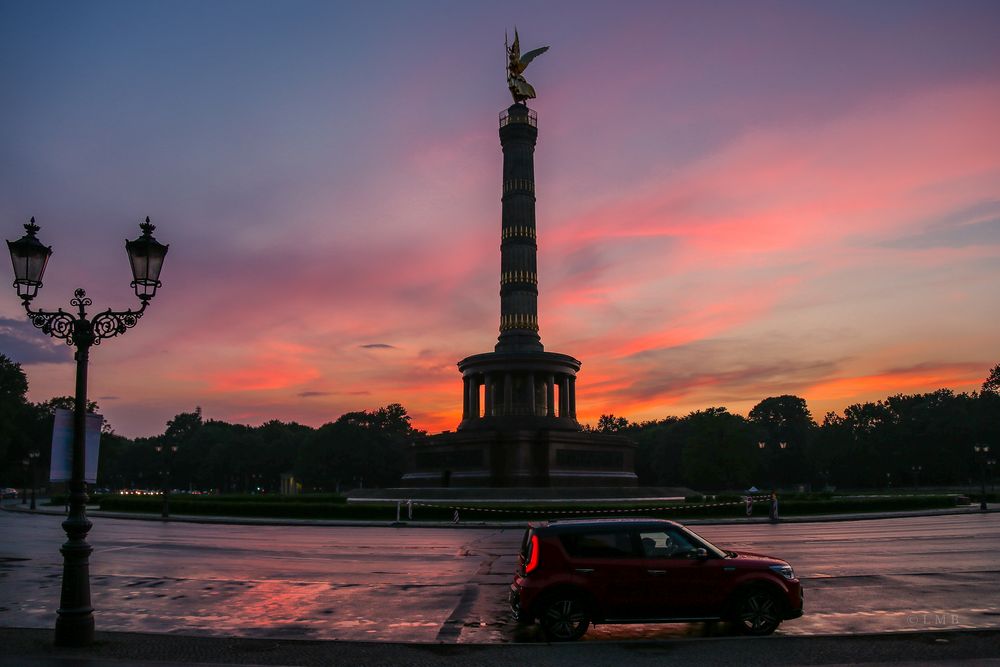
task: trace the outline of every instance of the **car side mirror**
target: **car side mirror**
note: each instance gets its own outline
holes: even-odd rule
[[[706,560],[708,557],[708,551],[704,548],[697,548],[688,552],[688,557],[693,559],[702,560]]]

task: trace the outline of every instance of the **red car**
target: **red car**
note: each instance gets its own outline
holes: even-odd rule
[[[743,632],[755,635],[772,634],[782,621],[803,615],[802,588],[788,562],[763,555],[722,550],[683,526],[671,521],[647,519],[597,519],[531,523],[524,534],[514,581],[508,599],[515,619],[526,624],[538,619],[550,641],[576,640],[585,634],[590,624],[681,622],[726,620],[735,622]]]

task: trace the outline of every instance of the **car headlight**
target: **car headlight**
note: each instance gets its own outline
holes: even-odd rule
[[[794,574],[793,569],[790,565],[784,564],[786,565],[774,565],[770,566],[771,570],[788,580],[794,579]]]

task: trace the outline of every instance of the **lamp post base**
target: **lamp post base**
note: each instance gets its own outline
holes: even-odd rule
[[[71,498],[71,515],[62,524],[69,538],[60,549],[64,559],[61,595],[55,630],[55,645],[60,646],[73,646],[77,647],[90,645],[94,639],[94,619],[90,593],[89,576],[89,557],[93,549],[86,541],[86,536],[91,527],[91,523],[86,517],[83,511],[83,502],[75,493]]]
[[[82,610],[66,610],[60,609],[55,628],[54,646],[63,647],[84,647],[93,644],[94,638],[95,626],[92,609]]]

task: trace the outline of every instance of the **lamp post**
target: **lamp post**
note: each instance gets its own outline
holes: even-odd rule
[[[27,234],[17,241],[7,241],[15,276],[14,286],[33,325],[47,335],[63,340],[75,348],[76,374],[72,460],[68,518],[61,524],[68,538],[61,548],[64,561],[61,595],[55,630],[55,644],[61,646],[84,646],[93,643],[94,622],[89,579],[89,557],[92,549],[85,539],[92,525],[86,515],[85,448],[88,362],[90,348],[103,340],[121,335],[136,325],[160,284],[159,275],[168,247],[156,241],[152,234],[155,227],[147,219],[139,225],[143,235],[133,241],[126,240],[126,248],[133,274],[132,286],[141,302],[139,310],[113,311],[109,309],[90,317],[85,309],[93,304],[83,289],[77,289],[70,303],[78,312],[32,310],[31,301],[37,294],[52,249],[39,241],[36,235],[39,229],[33,218],[24,227]]]
[[[777,454],[778,451],[783,451],[787,449],[788,443],[784,441],[774,443],[777,448],[773,454],[766,454],[765,451],[769,451],[767,441],[759,441],[757,444],[760,451],[761,451],[770,473],[772,489],[776,487],[778,481],[784,481],[785,475],[781,474],[782,472],[781,467],[783,463],[784,454]]]
[[[36,463],[40,455],[40,450],[33,450],[29,452],[30,468],[31,495],[30,510],[36,510],[36,490],[37,484]]]
[[[161,467],[161,493],[162,497],[161,518],[169,518],[169,492],[170,470],[172,455],[176,453],[177,449],[177,445],[167,445],[159,444],[154,447],[156,452],[162,454]]]
[[[974,451],[979,458],[981,463],[981,499],[980,508],[983,512],[987,510],[986,491],[986,483],[988,464],[988,456],[990,449],[989,445],[981,444],[977,444],[973,446]]]
[[[22,459],[23,472],[23,476],[22,480],[23,484],[22,491],[22,499],[21,504],[25,506],[28,502],[28,490],[29,482],[30,460],[27,458]]]

